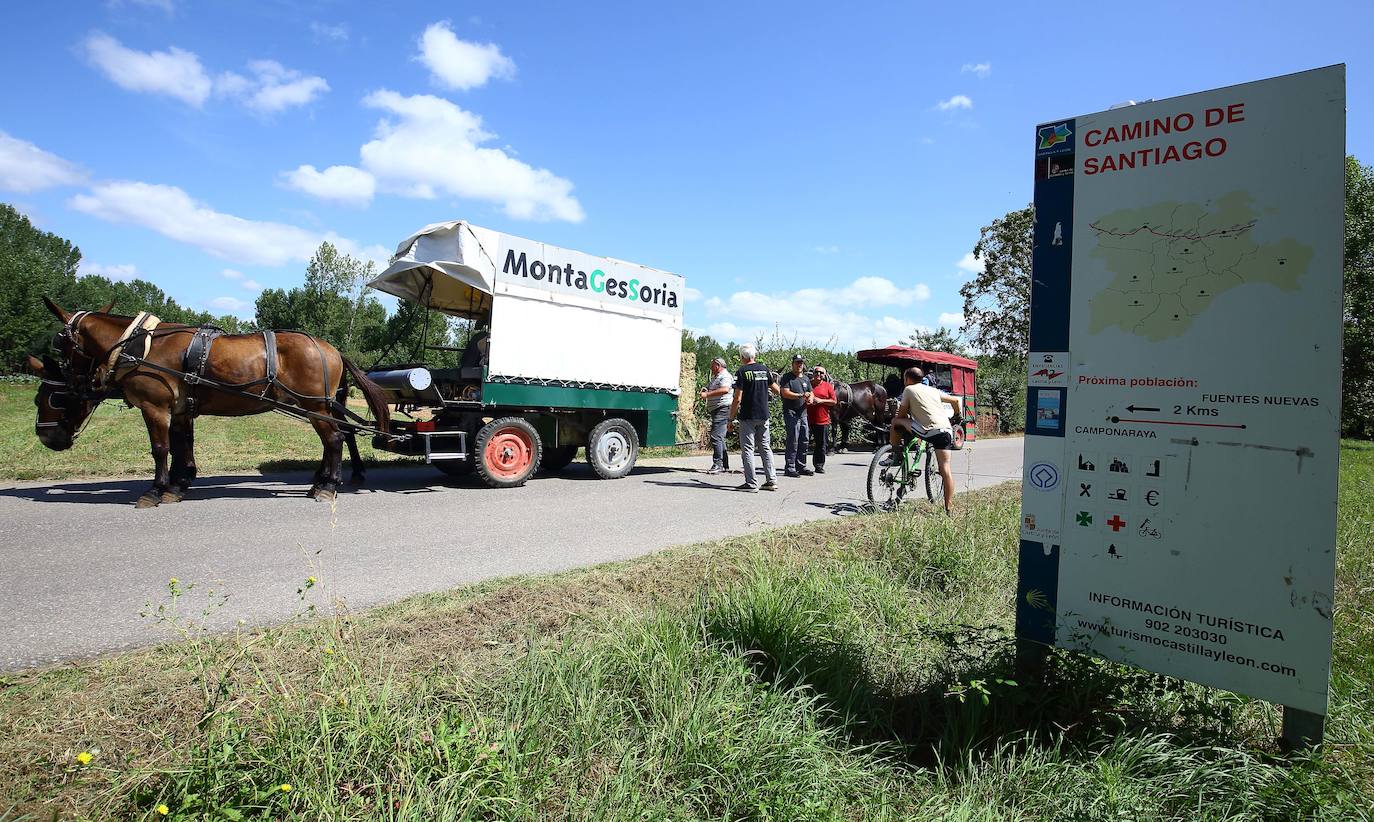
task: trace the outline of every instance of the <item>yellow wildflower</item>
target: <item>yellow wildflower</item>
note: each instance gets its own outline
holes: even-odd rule
[[[82,766],[89,765],[93,760],[93,755],[88,751],[83,751],[76,755],[77,760]]]
[[[335,653],[333,649],[327,647],[323,649],[323,651],[326,655],[332,655]]]
[[[279,790],[284,793],[289,792],[294,788],[290,783],[284,783],[279,786]]]
[[[169,807],[165,804],[159,804],[156,809],[156,812],[160,815],[165,816],[169,815],[170,811]]]
[[[317,583],[316,577],[312,575],[308,577],[306,581],[308,585],[313,585]]]
[[[173,576],[169,581],[169,585],[174,586],[179,583],[179,579]]]

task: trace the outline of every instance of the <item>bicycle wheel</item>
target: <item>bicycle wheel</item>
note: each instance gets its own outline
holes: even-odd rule
[[[874,452],[868,471],[867,488],[868,499],[874,503],[889,506],[899,503],[906,492],[906,474],[901,455],[895,452],[891,444],[885,444]],[[893,464],[883,466],[882,461],[892,458]]]
[[[944,507],[944,480],[939,471],[935,448],[926,445],[926,450],[924,465],[925,481],[928,500],[938,506]]]

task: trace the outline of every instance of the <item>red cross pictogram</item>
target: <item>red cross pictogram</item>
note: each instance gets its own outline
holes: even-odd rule
[[[1107,521],[1107,524],[1111,527],[1114,532],[1120,531],[1127,524],[1126,521],[1122,520],[1119,515],[1114,514],[1112,518]]]

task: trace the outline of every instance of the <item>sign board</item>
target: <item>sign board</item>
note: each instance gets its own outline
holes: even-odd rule
[[[1345,105],[1344,66],[1333,67],[1047,123],[1036,128],[1033,274],[1017,635],[1324,715],[1330,668],[1339,441]]]

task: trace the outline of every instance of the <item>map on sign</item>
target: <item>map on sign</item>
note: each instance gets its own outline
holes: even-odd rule
[[[1114,327],[1154,342],[1182,334],[1225,292],[1247,283],[1269,284],[1285,291],[1295,291],[1312,258],[1312,250],[1290,238],[1260,245],[1253,236],[1263,217],[1255,207],[1250,193],[1235,190],[1210,203],[1163,202],[1148,207],[1116,210],[1089,223],[1098,244],[1091,255],[1102,260],[1113,277],[1106,287],[1092,297],[1090,334]]]

